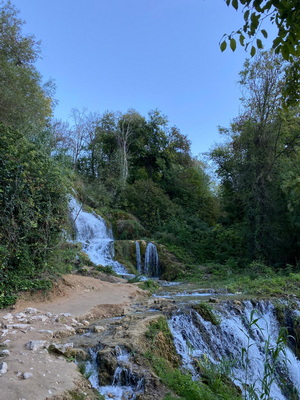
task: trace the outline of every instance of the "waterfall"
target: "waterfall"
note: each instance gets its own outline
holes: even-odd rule
[[[190,371],[195,379],[199,376],[195,363],[195,359],[208,361],[213,365],[229,362],[231,366],[231,379],[243,390],[251,384],[255,392],[261,395],[264,378],[269,380],[270,397],[280,400],[289,400],[290,394],[300,389],[300,362],[292,351],[286,346],[273,365],[270,355],[278,347],[277,342],[279,335],[279,328],[273,304],[267,301],[261,301],[254,307],[250,301],[245,301],[238,307],[229,302],[223,304],[218,314],[221,320],[220,325],[214,325],[210,322],[205,320],[193,309],[189,308],[184,312],[177,312],[169,321],[169,326],[174,338],[174,343],[177,351],[182,358],[183,367]],[[268,363],[273,370],[273,377],[264,375],[265,368]],[[243,394],[248,398],[247,392]]]
[[[107,399],[124,400],[135,400],[138,393],[144,393],[144,385],[145,381],[143,376],[141,377],[135,372],[132,370],[132,366],[130,362],[130,356],[128,352],[117,345],[115,348],[115,354],[117,362],[117,365],[113,375],[111,385],[101,386],[101,375],[99,379],[99,374],[97,362],[97,349],[89,349],[91,360],[86,363],[86,372],[91,374],[89,380],[93,388],[94,388]]]
[[[147,276],[155,277],[159,277],[159,259],[157,249],[155,245],[153,243],[149,242],[146,248],[145,256],[144,269],[144,274]]]
[[[71,198],[69,205],[72,219],[74,222],[76,233],[76,242],[82,243],[82,249],[89,257],[92,262],[97,265],[107,266],[111,266],[117,274],[127,274],[125,267],[121,264],[113,260],[114,254],[114,244],[112,230],[108,228],[103,218],[96,214],[83,211],[82,206],[75,198]]]
[[[136,268],[139,274],[142,274],[142,264],[141,257],[140,246],[138,241],[135,242],[136,248]]]

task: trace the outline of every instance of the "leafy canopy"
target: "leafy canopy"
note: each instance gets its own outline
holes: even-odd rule
[[[246,48],[246,51],[250,46],[250,51],[251,57],[255,55],[257,49],[263,49],[263,39],[267,38],[268,34],[266,30],[262,28],[264,21],[268,20],[278,28],[277,35],[273,41],[273,48],[276,54],[281,54],[284,59],[289,61],[300,56],[300,48],[299,44],[300,38],[300,4],[299,0],[225,0],[227,5],[231,6],[237,10],[241,6],[243,9],[244,25],[236,31],[229,34],[225,34],[220,44],[221,51],[225,50],[229,41],[230,48],[234,51],[237,44],[234,36],[238,35],[240,45]]]

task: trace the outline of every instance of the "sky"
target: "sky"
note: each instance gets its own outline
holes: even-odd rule
[[[183,135],[187,135],[192,144],[191,148],[194,156],[207,151],[221,140],[217,126],[229,127],[230,121],[241,112],[240,98],[239,73],[248,54],[239,46],[236,51],[226,50],[223,54],[218,47],[224,33],[230,33],[243,25],[242,12],[227,7],[224,0],[11,0],[20,12],[19,16],[26,21],[23,32],[34,34],[42,43],[42,58],[35,64],[46,82],[50,77],[55,81],[57,105],[54,112],[55,118],[68,122],[72,108],[102,113],[108,110],[125,112],[132,107],[145,117],[150,110],[158,109],[169,118],[169,126],[177,126]]]

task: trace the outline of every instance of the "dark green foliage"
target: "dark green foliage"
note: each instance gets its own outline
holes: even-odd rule
[[[59,170],[53,161],[42,153],[21,134],[0,124],[0,180],[1,184],[0,193],[0,207],[1,211],[0,222],[1,258],[1,273],[2,290],[1,295],[5,304],[11,293],[21,290],[39,287],[35,280],[42,272],[52,247],[56,245],[60,237],[66,213],[66,199],[65,186]],[[33,283],[28,285],[28,281]]]

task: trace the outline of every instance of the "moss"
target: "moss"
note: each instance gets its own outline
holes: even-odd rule
[[[160,244],[157,244],[157,248],[159,257],[161,272],[162,270],[161,278],[170,281],[176,280],[181,275],[183,268],[184,270],[184,265],[180,262],[178,260],[175,256],[175,255],[168,251],[166,247]]]
[[[130,240],[117,240],[114,242],[115,252],[115,259],[119,262],[125,266],[130,273],[136,273],[136,246],[134,241]]]
[[[202,303],[194,304],[193,303],[192,308],[205,320],[210,322],[214,325],[219,325],[220,323],[220,319],[214,314],[213,309],[211,305],[207,303],[201,302]]]
[[[150,292],[150,293],[154,293],[159,287],[159,284],[155,281],[148,279],[150,280],[144,281],[138,284],[139,288],[143,289],[141,290],[146,290]]]
[[[148,340],[150,353],[157,357],[161,357],[169,363],[173,367],[179,367],[180,361],[173,341],[173,337],[169,329],[167,321],[165,317],[161,316],[155,320],[150,323],[146,332],[145,331],[145,336]]]

